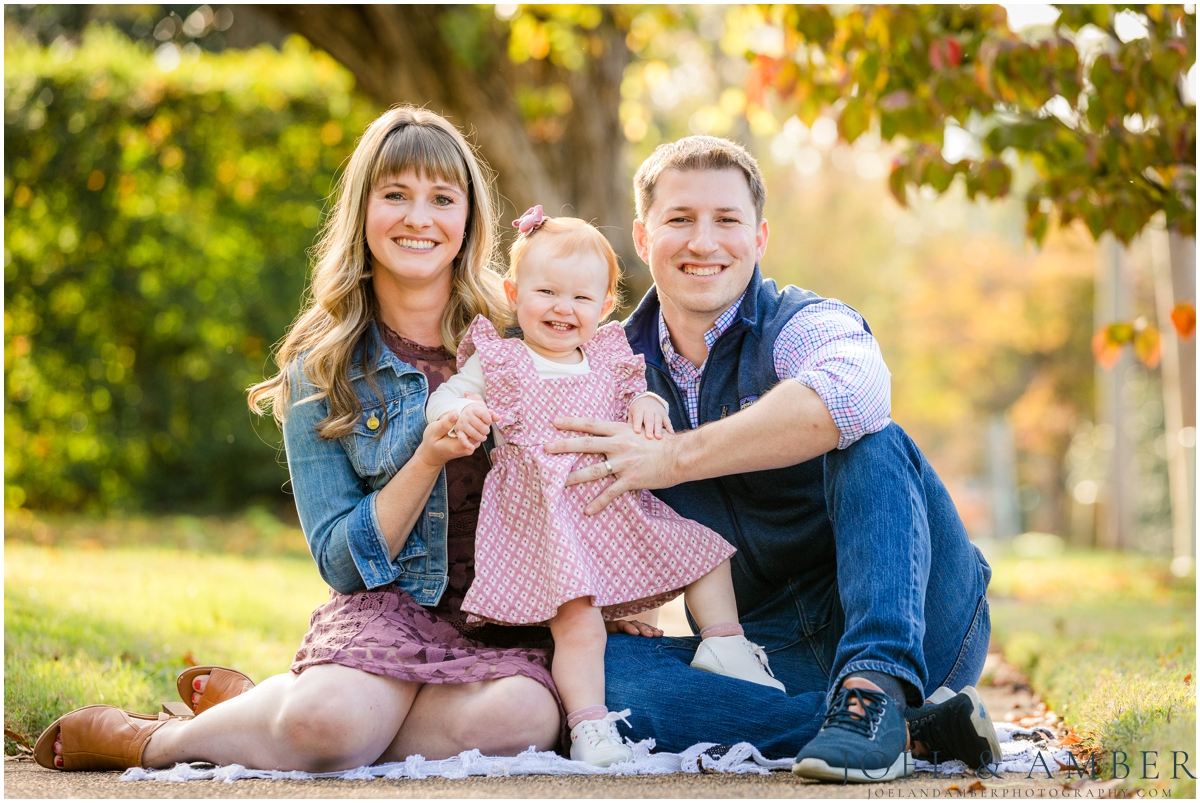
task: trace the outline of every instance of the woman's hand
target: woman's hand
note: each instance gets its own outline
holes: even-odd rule
[[[655,627],[636,620],[622,619],[623,620],[608,621],[604,624],[608,634],[623,633],[631,635],[647,637],[659,637],[663,636],[663,631]]]
[[[477,436],[478,428],[474,422],[458,431],[459,423],[465,418],[461,413],[450,412],[428,425],[424,432],[423,439],[414,456],[431,467],[439,469],[452,459],[468,456],[486,439],[487,432],[485,428],[482,438]],[[464,413],[483,405],[471,405]],[[450,435],[452,430],[457,430],[454,436]],[[484,408],[489,416],[492,414]]]
[[[673,434],[673,430],[666,407],[656,396],[646,395],[632,402],[629,409],[627,419],[635,433],[644,433],[646,438],[662,440],[664,432]]]

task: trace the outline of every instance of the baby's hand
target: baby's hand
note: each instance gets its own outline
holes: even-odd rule
[[[447,436],[452,437],[456,436],[465,444],[471,444],[472,450],[484,441],[488,436],[491,424],[500,418],[482,403],[473,403],[460,411],[457,423]]]
[[[443,465],[450,460],[472,454],[486,439],[490,425],[497,416],[483,404],[473,404],[458,413],[448,413],[428,425],[425,431],[422,445],[428,449],[436,464]]]
[[[655,396],[643,396],[633,402],[630,406],[628,414],[628,420],[635,433],[644,433],[648,439],[662,439],[664,431],[673,434],[673,429],[666,409],[661,401]]]

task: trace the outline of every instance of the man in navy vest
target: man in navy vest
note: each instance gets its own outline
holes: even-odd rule
[[[796,755],[796,774],[828,781],[881,781],[912,771],[907,753],[984,765],[1000,756],[997,736],[973,686],[983,667],[991,628],[985,595],[991,569],[969,539],[944,486],[913,441],[890,418],[890,376],[865,320],[845,304],[763,278],[758,265],[766,252],[769,230],[763,213],[766,191],[757,163],[743,148],[719,137],[691,137],[656,148],[635,176],[634,244],[656,282],[624,326],[634,351],[645,356],[649,389],[668,401],[675,434],[656,441],[634,433],[624,424],[567,417],[554,422],[563,430],[591,434],[546,445],[550,451],[603,454],[607,461],[571,474],[572,485],[612,474],[616,480],[589,505],[589,514],[629,490],[649,489],[679,512],[719,532],[738,549],[731,566],[745,636],[762,647],[786,693],[690,667],[699,639],[657,638],[652,624],[619,623],[605,653],[609,709],[631,708],[633,738],[654,737],[660,750],[680,751],[697,742],[751,742],[768,755]]]

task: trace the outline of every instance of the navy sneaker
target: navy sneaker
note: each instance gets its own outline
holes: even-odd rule
[[[905,773],[905,765],[908,760],[905,718],[892,700],[884,692],[860,687],[843,687],[837,693],[818,734],[799,752],[792,772],[801,777],[831,782],[875,783],[894,779]],[[851,705],[856,703],[863,715],[851,710]]]
[[[940,687],[921,708],[909,710],[906,714],[913,744],[921,743],[924,753],[919,757],[931,760],[936,750],[938,762],[952,759],[962,761],[972,768],[998,763],[1002,756],[1000,743],[993,724],[975,688],[967,685],[958,695],[946,687]]]

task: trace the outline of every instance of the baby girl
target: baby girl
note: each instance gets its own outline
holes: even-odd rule
[[[593,517],[583,512],[597,488],[564,485],[569,472],[596,462],[593,456],[547,454],[542,445],[565,436],[550,424],[557,415],[629,421],[635,431],[656,439],[671,431],[666,402],[646,390],[644,358],[633,354],[619,323],[599,324],[615,307],[620,270],[612,247],[594,226],[575,218],[545,218],[539,205],[513,224],[520,228],[503,286],[523,338],[502,336],[481,316],[473,322],[459,348],[457,373],[428,398],[427,417],[431,423],[447,415],[456,417],[448,438],[457,438],[463,455],[470,454],[494,432],[493,467],[486,478],[476,539],[476,577],[461,607],[472,619],[509,624],[548,623],[555,643],[552,673],[569,720],[572,758],[604,767],[632,756],[614,724],[631,712],[609,712],[605,706],[604,658],[606,623],[655,608],[682,593],[703,638],[691,666],[783,690],[770,672],[765,652],[745,638],[738,620],[728,558],[736,551],[714,531],[679,515],[647,491],[627,493]],[[649,634],[659,631],[627,625],[627,629]]]

